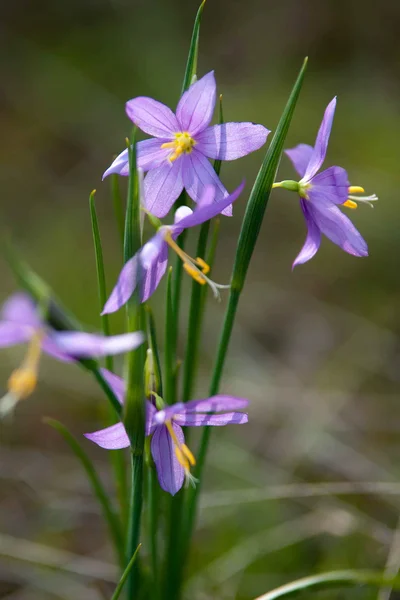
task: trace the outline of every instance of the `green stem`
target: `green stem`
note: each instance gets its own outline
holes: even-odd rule
[[[177,328],[173,292],[173,280],[172,275],[174,270],[170,267],[167,274],[166,297],[165,322],[165,337],[164,360],[164,399],[167,404],[172,404],[175,402],[176,388],[176,336]]]
[[[111,190],[113,201],[114,212],[118,231],[122,246],[124,242],[124,215],[122,197],[120,192],[119,181],[119,177],[117,174],[113,174],[110,176],[111,184]]]
[[[147,469],[148,489],[148,511],[149,521],[148,525],[151,559],[152,583],[154,587],[152,596],[154,600],[159,599],[159,574],[158,551],[158,533],[159,499],[159,486],[155,468],[149,465]]]
[[[141,544],[139,544],[131,558],[118,584],[112,596],[111,600],[118,600],[129,575],[136,560],[137,554],[140,549]]]

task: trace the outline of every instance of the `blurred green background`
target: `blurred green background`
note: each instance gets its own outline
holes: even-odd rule
[[[274,130],[305,54],[310,58],[308,73],[286,144],[313,143],[325,106],[337,94],[338,106],[326,165],[339,164],[348,170],[351,182],[381,197],[374,210],[364,205],[350,215],[370,245],[369,259],[354,259],[325,239],[314,260],[291,273],[291,263],[305,240],[305,225],[295,195],[278,190],[272,195],[240,307],[222,389],[251,399],[249,426],[214,432],[185,596],[193,600],[251,598],[292,579],[323,570],[342,568],[384,568],[390,554],[394,569],[400,560],[397,523],[400,505],[399,382],[400,354],[398,196],[400,176],[398,165],[399,109],[400,3],[395,0],[365,3],[360,0],[207,0],[201,31],[199,76],[215,68],[219,93],[223,93],[225,119],[257,121]],[[0,122],[1,226],[12,235],[34,268],[51,284],[65,303],[92,329],[100,326],[88,201],[89,192],[95,188],[110,287],[121,266],[120,244],[112,212],[108,181],[101,183],[101,175],[116,153],[121,151],[132,127],[124,112],[124,102],[137,95],[150,95],[174,107],[178,99],[197,2],[178,0],[71,0],[67,2],[17,0],[2,4],[0,30]],[[94,500],[79,466],[55,433],[41,422],[44,414],[64,421],[78,436],[99,426],[106,402],[88,375],[73,367],[42,359],[40,384],[33,398],[19,406],[13,421],[0,424],[0,597],[16,600],[107,597],[115,574],[112,554]],[[247,194],[236,205],[234,219],[223,219],[215,279],[227,282]],[[202,346],[202,364],[197,393],[205,393],[226,297],[221,304],[209,301]],[[221,177],[230,191],[246,176],[248,192],[264,154],[262,150],[237,162],[223,164]],[[9,373],[22,360],[22,348],[1,352],[0,377],[4,390]],[[314,594],[318,598],[376,598],[376,592],[360,588]],[[111,475],[106,453],[83,442],[109,481]],[[2,299],[15,288],[11,274],[1,263]],[[189,288],[186,281],[180,348],[183,357]],[[162,331],[163,289],[152,301]],[[291,164],[283,157],[278,178],[293,178]],[[64,567],[57,573],[37,565],[53,561]],[[122,329],[122,316],[112,319],[114,332]]]

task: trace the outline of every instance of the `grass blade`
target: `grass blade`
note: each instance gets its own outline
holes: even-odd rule
[[[137,555],[139,550],[140,550],[141,544],[139,544],[131,558],[118,584],[112,596],[111,600],[118,600],[128,577],[133,566],[136,560]]]

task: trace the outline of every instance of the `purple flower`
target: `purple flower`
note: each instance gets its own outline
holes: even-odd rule
[[[200,258],[193,259],[178,246],[175,241],[177,237],[183,230],[200,224],[222,213],[224,209],[238,198],[244,187],[243,182],[234,192],[218,202],[214,202],[215,186],[207,186],[194,212],[188,206],[182,206],[176,211],[174,225],[160,227],[157,232],[130,260],[126,262],[120,274],[116,285],[107,301],[102,314],[113,313],[122,307],[129,299],[133,293],[138,283],[141,302],[146,301],[155,291],[167,269],[168,259],[168,249],[171,248],[182,260],[185,271],[199,283],[210,285],[215,296],[219,297],[219,289],[227,287],[216,283],[207,277],[209,266]]]
[[[289,189],[298,191],[300,198],[300,205],[303,212],[308,230],[308,234],[304,246],[294,261],[293,266],[304,263],[311,259],[319,249],[322,233],[348,253],[360,257],[368,256],[368,248],[366,242],[347,216],[340,211],[337,205],[342,205],[352,209],[357,207],[356,201],[370,203],[378,198],[374,195],[363,198],[351,195],[364,192],[363,188],[356,186],[350,186],[347,173],[343,168],[336,166],[331,167],[319,173],[318,172],[324,161],[326,154],[336,106],[336,97],[327,106],[316,140],[314,148],[303,143],[285,152],[302,178],[299,183],[293,182],[274,183],[274,187],[285,187]]]
[[[259,149],[265,142],[270,131],[263,126],[247,122],[222,124],[210,126],[216,100],[216,85],[214,73],[210,72],[191,86],[182,96],[177,106],[176,115],[167,107],[156,100],[146,97],[138,97],[127,102],[126,107],[127,114],[134,124],[154,138],[137,143],[137,165],[145,171],[149,171],[144,183],[144,194],[146,210],[159,217],[165,217],[184,188],[192,199],[197,202],[201,199],[205,186],[212,184],[216,189],[216,202],[229,195],[207,158],[232,161]],[[129,175],[128,150],[124,150],[106,171],[103,178],[112,173]],[[227,207],[223,214],[231,216],[231,207]]]
[[[182,426],[222,426],[230,424],[240,424],[247,423],[248,417],[246,413],[236,412],[248,406],[248,400],[232,396],[218,395],[206,399],[194,400],[187,403],[179,403],[157,410],[152,403],[146,401],[147,412],[146,423],[146,435],[152,435],[151,444],[151,452],[156,466],[160,487],[174,496],[180,490],[185,480],[194,483],[194,479],[190,472],[191,467],[195,466],[195,458],[185,443]],[[109,450],[127,448],[130,444],[124,427],[121,422],[102,430],[84,435],[101,447]],[[125,384],[123,380],[115,375],[103,369],[102,374],[122,404],[125,394]],[[163,401],[157,396],[158,403]]]
[[[21,366],[12,373],[8,383],[8,392],[0,402],[0,418],[11,411],[19,400],[27,397],[35,390],[41,353],[44,352],[63,362],[70,362],[80,358],[93,358],[117,354],[131,350],[143,343],[144,337],[142,333],[138,332],[108,337],[76,331],[56,331],[48,327],[42,319],[36,306],[28,296],[22,293],[16,293],[9,298],[2,307],[0,322],[0,347],[8,347],[23,343],[29,344],[26,356]]]

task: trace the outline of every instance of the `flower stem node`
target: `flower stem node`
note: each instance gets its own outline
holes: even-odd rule
[[[283,188],[290,191],[293,191],[300,194],[301,185],[301,181],[300,183],[293,180],[285,180],[280,182],[274,183],[272,187],[275,188],[279,188],[277,187]]]

